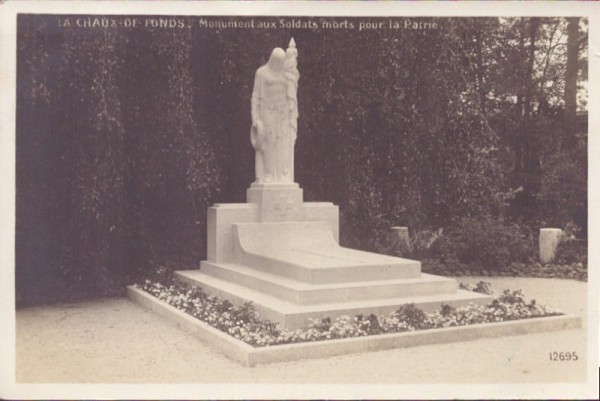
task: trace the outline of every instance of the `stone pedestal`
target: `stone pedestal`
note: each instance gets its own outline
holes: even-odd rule
[[[408,227],[400,226],[395,226],[391,228],[392,234],[398,243],[403,249],[410,250],[410,241]]]
[[[339,241],[339,214],[338,207],[329,202],[303,202],[302,189],[296,184],[273,184],[269,185],[261,184],[253,184],[247,191],[247,197],[248,203],[230,204],[217,204],[208,208],[207,225],[207,260],[211,262],[224,262],[231,261],[233,256],[234,236],[234,224],[246,223],[281,222],[313,222],[317,221],[327,223],[335,240]]]
[[[552,262],[554,260],[556,253],[556,249],[562,237],[562,230],[557,228],[544,228],[540,229],[539,242],[540,262],[544,264]]]
[[[303,205],[303,192],[298,184],[258,184],[254,183],[247,190],[247,202],[253,204],[257,204],[260,211],[260,221],[266,222],[273,221],[302,221],[304,216]]]
[[[425,310],[438,308],[443,304],[458,306],[474,302],[487,302],[490,297],[460,290],[455,280],[421,273],[420,262],[346,248],[339,245],[338,206],[324,202],[303,202],[302,189],[296,184],[252,184],[247,191],[247,203],[233,204],[216,204],[208,209],[208,252],[206,261],[201,262],[200,270],[175,272],[176,278],[199,286],[211,294],[223,297],[240,304],[251,301],[264,318],[277,322],[289,328],[305,327],[310,319],[372,313],[379,314],[391,313],[403,304],[412,303]]]

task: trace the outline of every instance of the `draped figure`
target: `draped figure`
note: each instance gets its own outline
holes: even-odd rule
[[[297,107],[297,90],[299,74],[297,68],[295,43],[292,38],[289,48],[285,51],[280,48],[273,49],[268,62],[256,70],[251,103],[252,126],[251,131],[251,142],[256,152],[255,166],[256,178],[256,183],[285,183],[294,182],[293,156],[296,137],[298,112]]]

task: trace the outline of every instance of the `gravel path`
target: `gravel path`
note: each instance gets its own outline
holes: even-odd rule
[[[585,321],[582,329],[478,340],[469,342],[424,346],[326,358],[264,365],[248,368],[230,360],[162,318],[147,311],[125,298],[30,308],[17,311],[16,329],[17,383],[137,383],[141,382],[162,383],[186,382],[191,383],[423,383],[499,383],[580,382],[586,380],[586,336]],[[587,283],[577,281],[533,278],[494,278],[460,277],[459,282],[489,281],[496,292],[504,288],[521,289],[527,297],[569,313],[586,316]],[[575,351],[581,358],[576,362],[550,362],[548,354],[553,351]]]

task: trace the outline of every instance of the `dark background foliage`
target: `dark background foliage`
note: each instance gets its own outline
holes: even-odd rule
[[[371,250],[392,225],[406,225],[414,232],[450,227],[468,227],[468,233],[506,224],[511,243],[522,237],[514,224],[536,228],[541,224],[564,225],[572,221],[587,232],[586,149],[575,144],[573,124],[568,125],[563,92],[566,84],[567,52],[557,56],[551,50],[556,32],[567,32],[567,19],[438,18],[440,29],[418,30],[237,29],[163,28],[60,28],[57,16],[23,15],[18,16],[16,285],[18,305],[120,294],[124,285],[153,272],[196,267],[206,253],[206,207],[216,202],[245,202],[245,190],[253,179],[254,154],[249,141],[251,91],[255,69],[266,62],[273,46],[286,47],[292,35],[298,44],[301,79],[299,90],[300,114],[296,152],[296,180],[304,189],[306,201],[332,201],[340,206],[342,244]],[[576,59],[578,81],[586,80],[585,58]],[[460,251],[477,260],[485,257],[465,248]],[[583,54],[587,40],[580,28],[581,43],[578,54]],[[181,17],[186,23],[195,24],[197,18]]]

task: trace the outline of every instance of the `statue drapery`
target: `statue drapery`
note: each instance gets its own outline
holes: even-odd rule
[[[251,103],[252,122],[251,137],[251,142],[256,151],[256,159],[255,163],[257,183],[285,183],[294,182],[294,150],[297,133],[297,124],[298,114],[297,93],[299,74],[297,67],[297,51],[295,43],[292,38],[286,51],[280,48],[275,48],[272,52],[268,62],[256,70]]]

